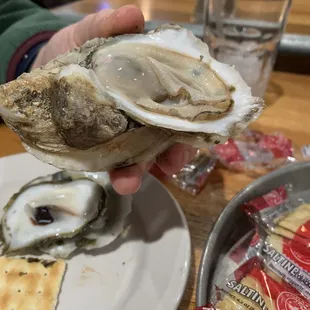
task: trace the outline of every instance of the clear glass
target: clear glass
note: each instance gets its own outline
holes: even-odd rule
[[[263,97],[265,93],[275,61],[280,40],[285,29],[287,18],[291,5],[291,0],[205,0],[203,20],[204,26],[204,40],[209,46],[211,55],[219,61],[227,64],[234,65],[241,75],[251,88],[254,96]]]

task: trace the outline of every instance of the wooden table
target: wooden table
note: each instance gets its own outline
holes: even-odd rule
[[[168,20],[174,22],[190,22],[193,20],[194,12],[196,4],[196,0],[120,0],[83,0],[58,8],[52,10],[55,11],[72,11],[78,13],[88,14],[93,13],[105,8],[118,8],[127,4],[135,4],[141,9],[147,21],[152,20]],[[286,31],[289,33],[304,34],[310,34],[310,0],[293,0],[291,11],[288,19],[288,23]]]
[[[211,228],[220,213],[234,195],[251,181],[253,180],[245,175],[232,173],[226,170],[216,169],[212,174],[204,190],[195,198],[177,188],[167,180],[161,179],[161,180],[178,200],[182,207],[187,218],[192,240],[192,259],[191,270],[188,285],[179,309],[184,310],[194,309],[195,303],[195,289],[198,269],[204,244]],[[310,114],[310,76],[305,76],[274,72],[272,77],[266,97],[267,106],[261,117],[254,123],[252,124],[251,128],[271,133],[276,131],[280,131],[293,140],[296,144],[299,147],[310,142],[310,128],[309,124]],[[1,143],[0,156],[4,156],[24,152],[17,136],[2,124],[0,127],[0,139]]]

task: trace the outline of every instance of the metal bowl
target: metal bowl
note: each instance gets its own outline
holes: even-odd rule
[[[241,211],[240,206],[247,201],[257,196],[264,194],[269,191],[278,186],[288,183],[292,183],[295,192],[304,191],[310,189],[310,162],[304,162],[302,163],[293,163],[272,172],[257,179],[236,195],[228,204],[219,217],[212,229],[207,240],[201,260],[198,276],[198,280],[196,290],[196,306],[203,306],[207,304],[210,298],[211,286],[213,278],[213,273],[216,267],[218,258],[221,254],[231,247],[234,242],[248,231],[253,229],[246,215]]]

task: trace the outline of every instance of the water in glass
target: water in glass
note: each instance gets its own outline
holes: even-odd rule
[[[277,53],[278,46],[284,30],[291,2],[290,0],[206,0],[204,10],[204,20],[205,30],[204,39],[209,46],[211,55],[219,61],[235,66],[249,86],[251,86],[253,95],[263,97],[272,71]]]

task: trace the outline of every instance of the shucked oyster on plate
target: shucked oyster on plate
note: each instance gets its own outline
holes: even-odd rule
[[[131,211],[131,196],[119,196],[114,192],[109,183],[106,173],[59,172],[54,174],[37,178],[22,187],[19,192],[13,195],[5,207],[1,223],[2,254],[12,254],[26,252],[30,249],[49,254],[55,257],[66,258],[72,253],[81,248],[88,250],[102,247],[111,243],[123,233],[127,226],[126,220]]]
[[[87,42],[82,46],[51,61],[41,68],[21,76],[16,80],[3,85],[0,89],[0,113],[7,125],[19,135],[27,151],[43,161],[62,169],[80,171],[102,171],[152,159],[176,142],[182,142],[198,147],[205,147],[224,142],[230,137],[236,135],[261,114],[264,100],[252,97],[251,90],[233,67],[218,62],[210,56],[208,46],[186,29],[175,25],[165,25],[146,34],[123,35],[106,39],[98,38]]]

